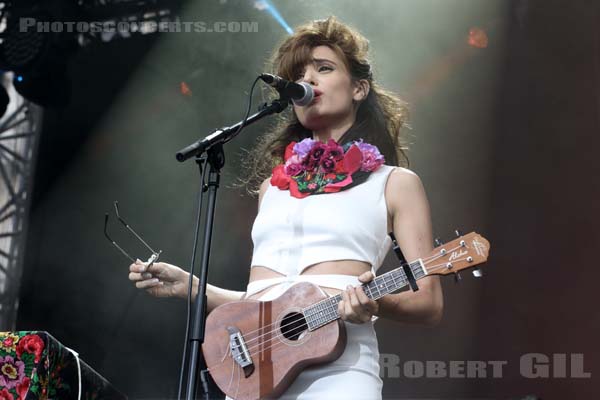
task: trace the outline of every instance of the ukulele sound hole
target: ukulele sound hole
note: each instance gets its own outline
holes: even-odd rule
[[[280,329],[282,334],[286,339],[294,341],[301,339],[308,329],[306,320],[302,314],[297,312],[288,314],[282,319]]]

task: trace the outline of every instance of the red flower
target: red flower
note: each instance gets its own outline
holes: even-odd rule
[[[284,155],[284,161],[287,161],[293,154],[293,150],[294,146],[296,143],[295,141],[291,141],[293,142],[289,143],[285,150]]]
[[[20,400],[25,400],[30,384],[31,380],[27,377],[24,377],[21,383],[17,383],[16,390],[19,397],[17,398]]]
[[[14,396],[6,389],[8,388],[3,388],[0,392],[0,400],[14,400]]]
[[[327,158],[329,159],[326,159],[322,160],[321,165],[322,172],[329,173],[335,170],[336,164],[335,160]]]
[[[270,182],[272,186],[275,186],[282,190],[287,190],[290,185],[291,178],[285,173],[283,164],[280,164],[273,169],[273,173]]]
[[[319,166],[326,149],[326,145],[320,142],[316,142],[311,149],[304,160],[303,164],[304,164],[307,170],[312,170]]]
[[[329,139],[326,145],[326,149],[323,158],[328,159],[332,159],[336,161],[338,161],[342,159],[344,154],[343,149],[343,147],[337,144],[334,139]]]
[[[343,170],[350,175],[359,170],[362,164],[362,153],[356,145],[352,145],[345,154],[343,160],[343,166],[344,164]]]
[[[289,176],[295,176],[303,172],[304,172],[304,167],[299,156],[297,155],[293,155],[285,162],[284,167],[284,172]]]
[[[44,342],[39,336],[32,334],[25,336],[21,338],[17,345],[16,350],[17,356],[20,358],[23,352],[35,354],[35,361],[37,364],[40,360],[44,347]]]

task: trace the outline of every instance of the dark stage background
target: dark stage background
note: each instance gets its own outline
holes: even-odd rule
[[[476,230],[491,240],[492,249],[483,280],[465,276],[458,286],[449,278],[443,281],[446,311],[441,325],[431,328],[405,326],[389,321],[376,322],[381,353],[398,357],[400,370],[384,368],[384,398],[521,398],[530,394],[546,399],[591,399],[598,392],[597,375],[600,370],[597,339],[600,323],[597,301],[599,225],[599,169],[600,9],[597,1],[496,1],[452,0],[347,2],[332,1],[274,2],[291,25],[333,14],[362,31],[371,41],[378,80],[411,103],[411,168],[420,175],[430,198],[435,234],[449,240],[454,229]],[[102,234],[104,213],[119,199],[122,214],[152,245],[163,250],[163,260],[187,268],[190,258],[198,178],[194,163],[177,164],[174,152],[217,127],[241,119],[247,92],[272,48],[287,33],[251,1],[185,2],[185,20],[218,21],[258,21],[257,33],[174,33],[134,37],[86,47],[69,59],[73,98],[66,108],[46,110],[37,169],[17,329],[47,329],[133,399],[175,397],[184,331],[185,303],[175,299],[155,299],[135,289],[127,279],[128,261],[111,247]],[[226,150],[227,164],[217,210],[210,283],[242,291],[246,285],[252,248],[250,234],[257,200],[230,186],[239,172],[240,149],[248,148],[268,125],[262,122],[246,129]],[[410,378],[403,373],[404,361],[505,360],[501,378]],[[519,368],[519,358],[529,353],[583,355],[588,378],[525,378]],[[468,47],[465,36],[474,25],[487,31],[490,41],[486,49]],[[141,258],[149,255],[113,223],[113,234]],[[191,97],[180,94],[182,80],[192,89]],[[384,269],[393,267],[393,258],[387,258]]]

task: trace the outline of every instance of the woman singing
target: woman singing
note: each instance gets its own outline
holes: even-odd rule
[[[251,173],[249,182],[257,182],[259,210],[252,229],[253,252],[247,292],[232,291],[208,285],[207,291],[209,312],[219,305],[244,298],[272,301],[295,283],[302,281],[312,282],[331,295],[343,292],[338,310],[347,330],[347,343],[344,353],[336,361],[305,369],[281,397],[287,399],[319,399],[328,398],[381,399],[382,382],[379,376],[379,356],[377,340],[373,325],[374,317],[387,318],[406,323],[433,325],[441,319],[443,308],[442,292],[438,276],[428,276],[419,281],[419,291],[390,294],[376,301],[369,299],[359,285],[371,281],[391,247],[388,232],[393,231],[407,260],[412,261],[432,251],[432,237],[429,205],[418,175],[403,167],[407,160],[401,147],[400,132],[405,120],[405,107],[399,99],[376,84],[368,58],[368,41],[353,29],[331,17],[301,26],[277,48],[272,58],[272,72],[286,79],[310,84],[314,88],[315,99],[305,107],[294,106],[287,120],[271,133],[264,136],[247,160]],[[152,295],[186,298],[189,274],[178,267],[165,263],[155,263],[145,273],[143,264],[139,262],[130,266],[129,279]],[[199,284],[195,278],[194,296]]]

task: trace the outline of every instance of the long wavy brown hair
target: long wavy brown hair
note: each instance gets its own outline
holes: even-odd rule
[[[374,81],[371,64],[368,59],[369,41],[356,30],[341,22],[332,16],[324,20],[313,21],[299,27],[277,47],[267,63],[267,70],[293,82],[311,60],[312,48],[324,45],[329,47],[344,61],[353,81],[365,79],[371,84],[368,95],[358,106],[355,123],[339,140],[340,144],[361,139],[378,147],[385,158],[387,165],[408,166],[407,148],[400,133],[408,118],[407,105],[397,96],[381,87]],[[247,174],[242,179],[242,185],[251,193],[256,194],[262,182],[271,174],[272,168],[283,161],[285,147],[292,141],[300,141],[306,138],[312,138],[312,132],[302,125],[293,111],[288,111],[280,115],[278,121],[271,130],[260,137],[252,150],[248,152],[242,162],[243,170]]]

